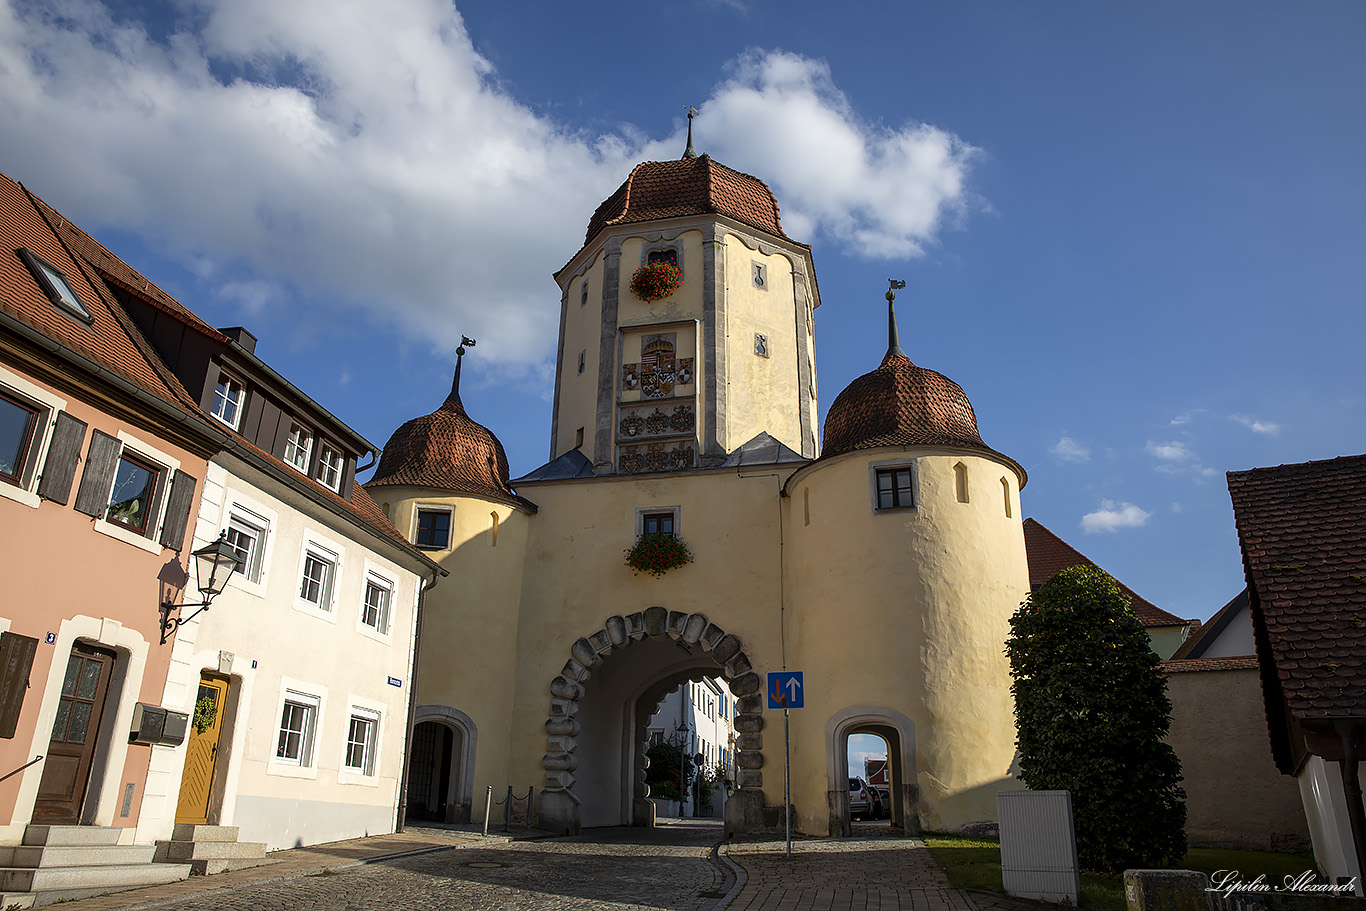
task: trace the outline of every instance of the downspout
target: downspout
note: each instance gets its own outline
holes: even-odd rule
[[[440,573],[435,571],[430,580],[425,581],[418,597],[415,613],[412,652],[410,664],[407,720],[404,739],[403,756],[403,768],[400,785],[395,832],[403,832],[406,815],[408,787],[411,761],[411,743],[415,719],[417,679],[419,670],[419,654],[426,594],[437,584]]]
[[[1366,811],[1363,807],[1363,795],[1358,768],[1359,760],[1356,737],[1357,721],[1337,721],[1335,727],[1342,740],[1343,756],[1341,767],[1341,776],[1344,789],[1357,867],[1356,891],[1360,895],[1363,891],[1362,880],[1366,875]]]

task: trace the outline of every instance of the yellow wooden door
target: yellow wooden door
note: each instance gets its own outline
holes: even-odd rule
[[[224,680],[207,676],[201,677],[196,700],[196,708],[191,719],[189,740],[175,818],[177,824],[207,824],[208,807],[211,794],[228,683]]]

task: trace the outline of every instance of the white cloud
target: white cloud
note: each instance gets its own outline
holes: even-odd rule
[[[1151,455],[1163,460],[1174,462],[1183,462],[1191,459],[1195,456],[1186,445],[1179,441],[1174,441],[1163,443],[1148,441],[1146,445],[1146,451]]]
[[[1091,453],[1089,448],[1067,436],[1063,435],[1055,445],[1049,449],[1050,453],[1065,461],[1079,463],[1089,461]]]
[[[1182,413],[1174,417],[1170,421],[1171,425],[1184,425],[1190,423],[1198,416],[1205,413],[1206,409],[1201,408],[1197,408]]]
[[[1179,513],[1183,511],[1183,505],[1179,502],[1173,502],[1171,505],[1171,509],[1173,513]]]
[[[1231,415],[1230,419],[1247,427],[1254,432],[1259,434],[1274,435],[1279,434],[1281,427],[1277,424],[1244,415]]]
[[[1132,503],[1109,500],[1102,500],[1099,509],[1083,516],[1080,524],[1085,533],[1114,532],[1124,528],[1132,528],[1144,526],[1151,514]]]
[[[446,0],[377,4],[354,0],[205,0],[162,42],[94,0],[22,5],[0,0],[0,158],[6,170],[95,234],[112,225],[138,233],[152,249],[176,259],[251,314],[284,298],[306,309],[297,316],[333,324],[359,313],[450,351],[463,333],[480,339],[480,354],[507,367],[539,363],[552,356],[559,297],[549,275],[574,253],[590,214],[642,158],[676,158],[682,133],[653,143],[626,124],[617,134],[586,135],[516,102],[474,46],[457,10]],[[823,62],[787,53],[755,50],[741,56],[702,107],[697,144],[726,163],[767,178],[780,196],[786,230],[804,241],[819,233],[874,256],[913,256],[968,204],[965,183],[974,150],[954,136],[930,125],[866,123],[858,117]]]

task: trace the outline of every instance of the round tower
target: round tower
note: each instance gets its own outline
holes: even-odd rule
[[[827,792],[827,819],[804,819],[803,831],[843,828],[846,776],[864,774],[845,762],[847,738],[856,733],[877,733],[888,742],[895,818],[909,827],[950,828],[995,817],[995,793],[1010,776],[1014,738],[1009,668],[1003,652],[1010,615],[1029,590],[1019,499],[1027,474],[1014,460],[990,448],[980,437],[973,408],[960,386],[943,375],[910,362],[897,343],[889,293],[890,348],[879,367],[851,382],[828,410],[821,458],[795,472],[784,487],[790,502],[786,588],[789,593],[788,665],[806,671],[810,716],[827,721],[821,730],[804,724],[799,738],[794,734],[794,793]]]

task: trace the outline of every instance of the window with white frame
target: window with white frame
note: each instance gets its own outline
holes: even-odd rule
[[[337,565],[337,556],[329,551],[310,545],[305,551],[301,576],[299,598],[304,601],[324,611],[330,611],[332,594]]]
[[[361,608],[360,619],[362,624],[381,634],[387,633],[389,625],[389,617],[393,591],[393,582],[372,573],[367,575],[363,602]]]
[[[214,417],[235,430],[239,427],[245,388],[241,382],[226,375],[220,374],[215,390],[211,412]]]
[[[325,441],[320,444],[318,465],[315,479],[334,491],[339,491],[340,487],[344,455],[329,443]]]
[[[286,692],[279,727],[275,760],[279,762],[302,766],[311,766],[312,760],[313,744],[319,706],[319,697],[290,690]]]
[[[347,771],[368,776],[374,775],[375,756],[377,748],[380,717],[377,712],[353,706],[350,715],[344,762],[344,766]]]
[[[285,461],[299,471],[307,473],[309,466],[313,440],[313,435],[309,430],[297,422],[292,422],[291,427],[285,451]]]
[[[234,510],[230,515],[226,531],[226,539],[236,552],[239,562],[239,575],[251,582],[260,582],[268,522],[254,515],[249,516]]]

